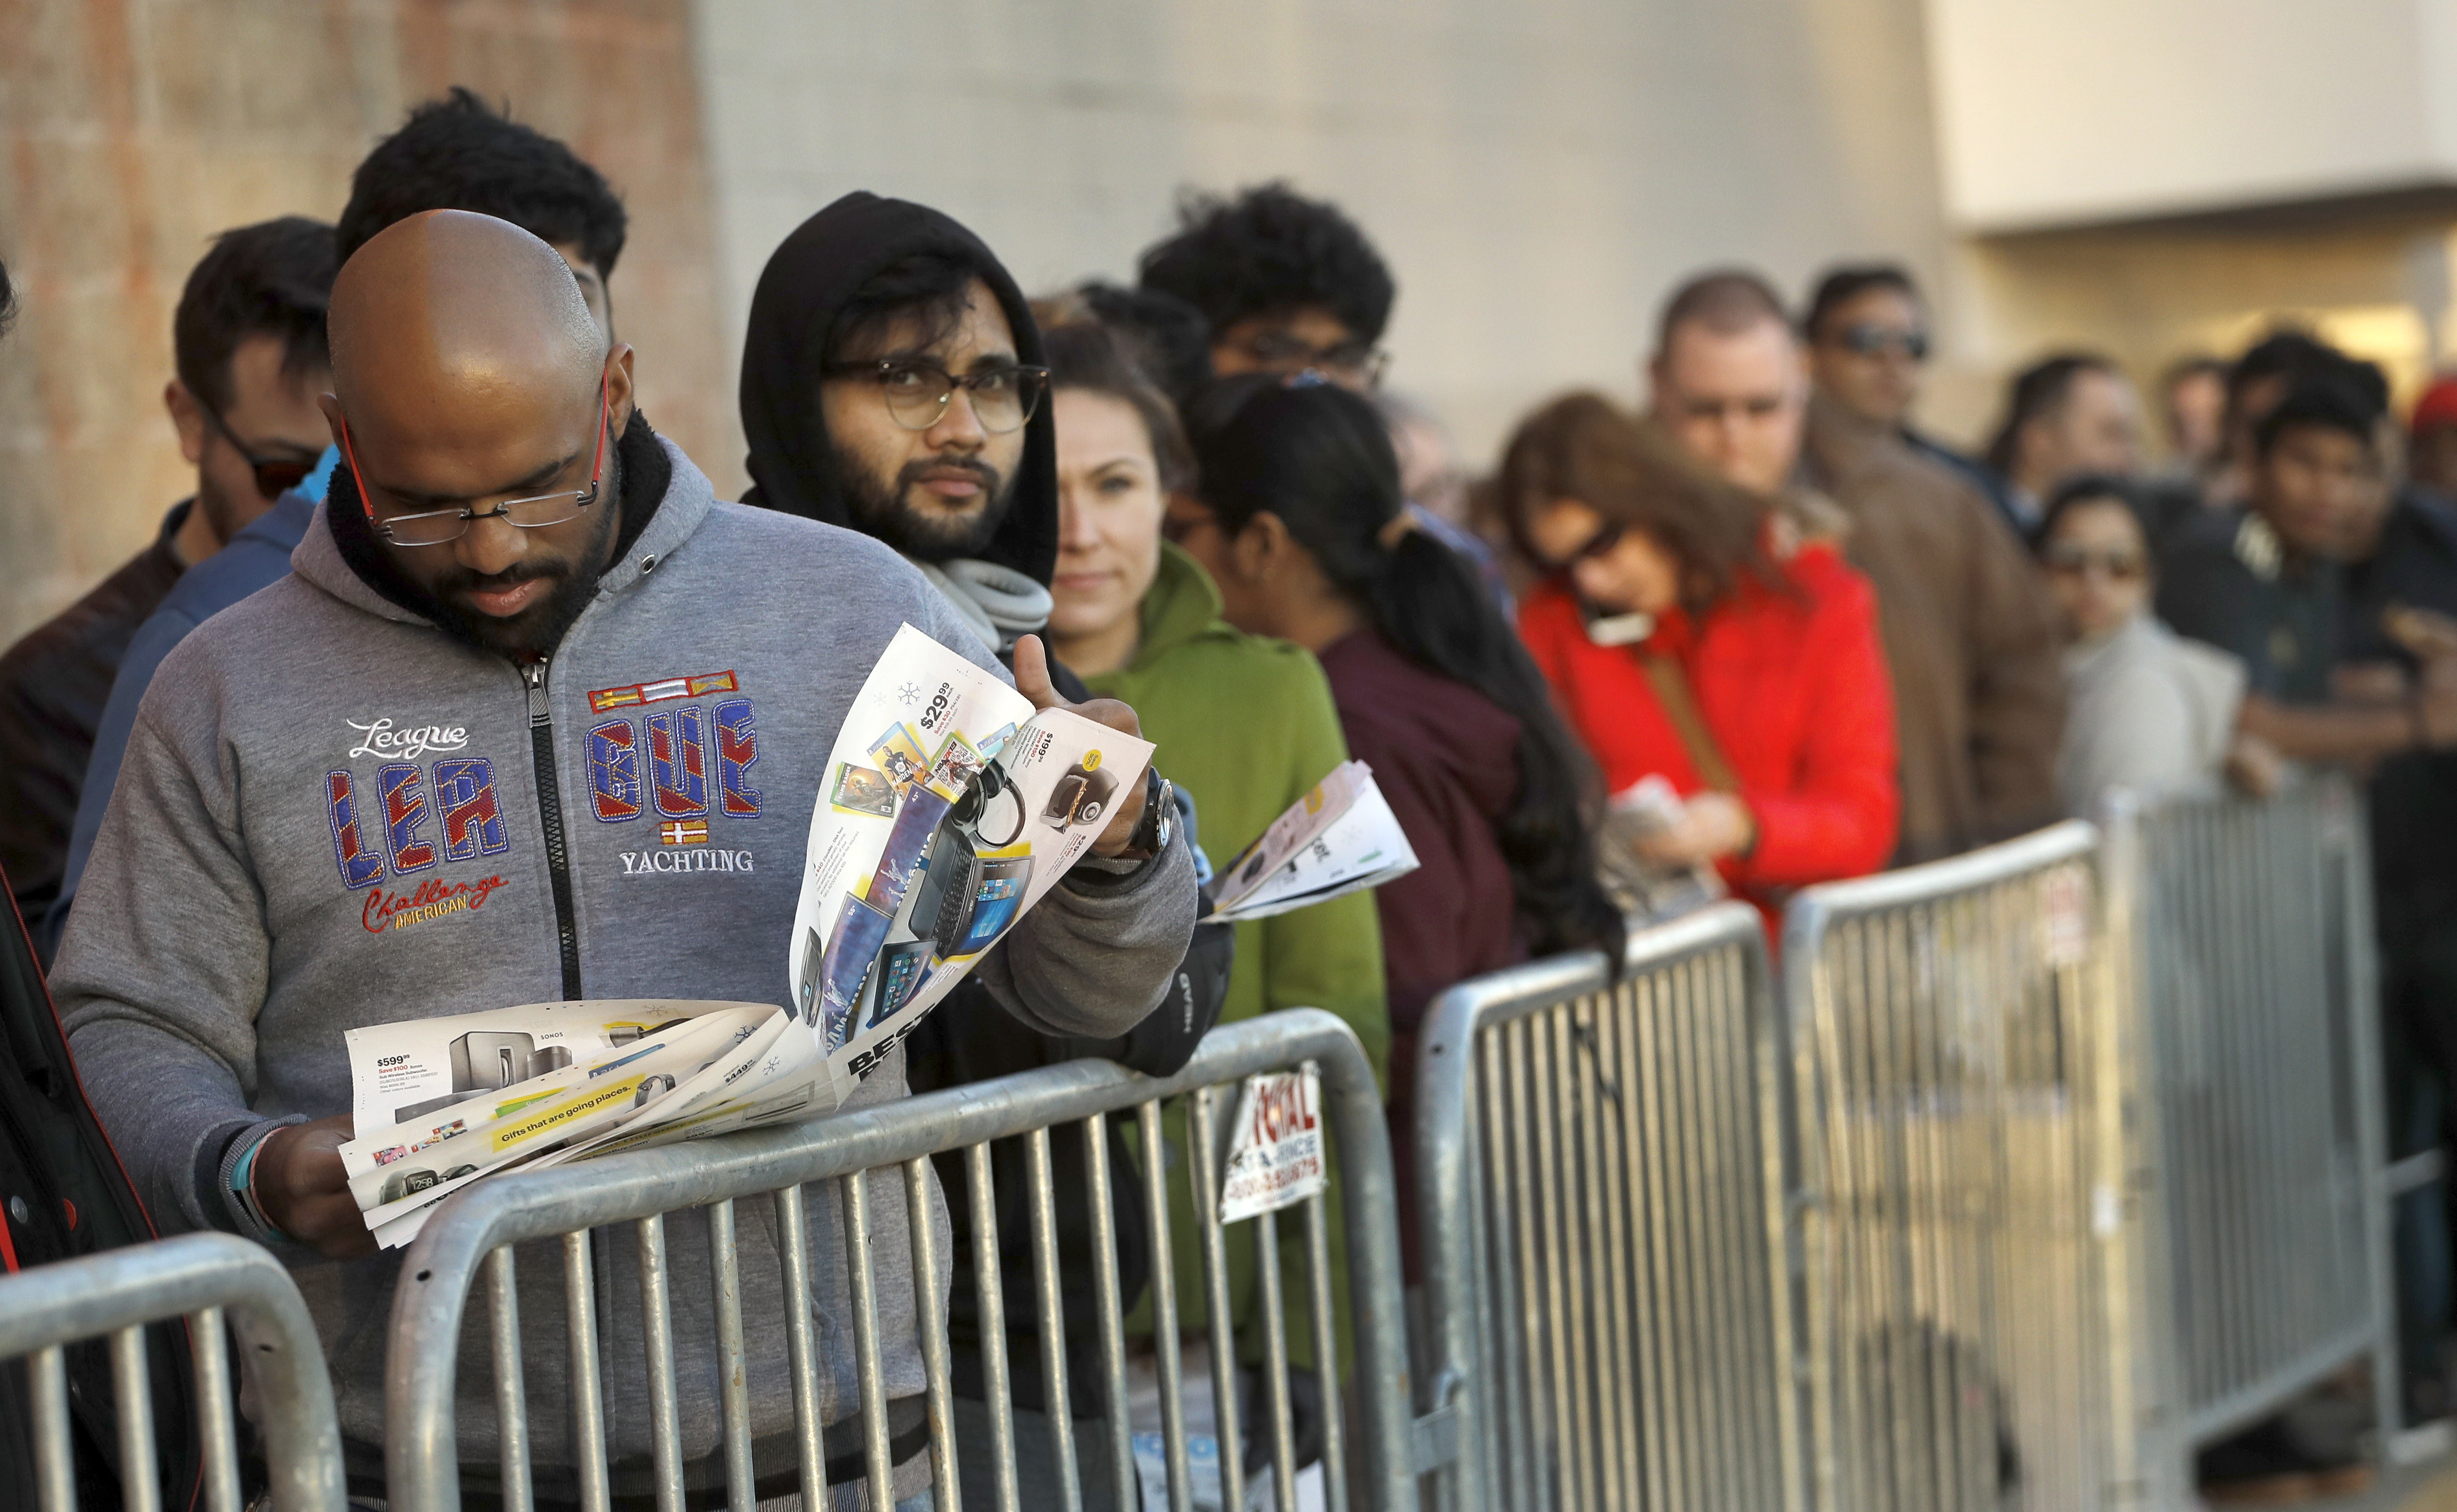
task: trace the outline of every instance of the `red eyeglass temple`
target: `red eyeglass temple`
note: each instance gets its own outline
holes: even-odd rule
[[[592,466],[591,486],[592,500],[602,478],[602,464],[606,435],[610,424],[610,372],[601,371],[601,421]],[[371,497],[359,471],[347,421],[345,416],[341,425],[342,447],[361,500],[362,509],[371,526],[376,523]]]

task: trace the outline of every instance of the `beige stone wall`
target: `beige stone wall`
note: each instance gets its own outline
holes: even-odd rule
[[[1707,262],[1754,261],[1792,291],[1830,258],[1890,255],[1937,275],[1945,264],[1918,0],[1046,0],[1026,4],[906,0],[890,7],[813,6],[805,0],[701,0],[698,10],[732,351],[760,266],[784,234],[836,195],[861,187],[935,204],[978,230],[1036,292],[1095,275],[1129,276],[1136,252],[1168,229],[1180,186],[1230,187],[1282,175],[1348,207],[1381,246],[1400,280],[1390,381],[1432,399],[1481,455],[1518,414],[1561,387],[1594,383],[1630,396],[1654,309],[1673,280]]]
[[[149,539],[165,508],[193,487],[158,397],[172,372],[171,318],[184,277],[215,231],[287,213],[337,216],[357,158],[415,102],[464,82],[571,144],[609,176],[633,212],[630,238],[612,283],[619,334],[639,347],[644,411],[698,454],[726,459],[733,383],[715,334],[712,236],[685,0],[536,0],[500,5],[374,0],[0,0],[0,256],[21,286],[22,319],[0,349],[0,643],[54,611]]]

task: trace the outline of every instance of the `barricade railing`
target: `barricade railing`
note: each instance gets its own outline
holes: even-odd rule
[[[2233,797],[2109,797],[2105,830],[2111,954],[2126,1006],[2127,1128],[2142,1242],[2137,1261],[2144,1305],[2136,1381],[2143,1396],[2143,1466],[2153,1502],[2178,1504],[2188,1492],[2192,1450],[2254,1420],[2368,1352],[2382,1424],[2396,1426],[2398,1372],[2383,1172],[2385,1146],[2368,862],[2359,805],[2346,779],[2331,776],[2265,801]]]
[[[821,1419],[830,1394],[858,1419],[864,1504],[883,1511],[892,1502],[890,1427],[882,1355],[902,1333],[920,1353],[931,1467],[939,1512],[981,1503],[959,1491],[946,1328],[932,1154],[962,1150],[967,1162],[984,1374],[1003,1510],[1018,1504],[989,1140],[1024,1136],[1045,1402],[1069,1402],[1047,1133],[1057,1124],[1082,1124],[1107,1434],[1103,1446],[1122,1505],[1138,1485],[1125,1418],[1125,1350],[1111,1217],[1105,1119],[1130,1110],[1141,1135],[1139,1181],[1148,1222],[1155,1355],[1171,1509],[1187,1512],[1191,1495],[1166,1191],[1173,1167],[1193,1184],[1211,1332],[1209,1346],[1223,1505],[1243,1506],[1235,1340],[1225,1301],[1228,1235],[1218,1221],[1224,1093],[1249,1075],[1317,1067],[1341,1185],[1357,1402],[1352,1447],[1332,1406],[1322,1457],[1331,1506],[1348,1505],[1347,1454],[1360,1454],[1367,1507],[1393,1512],[1414,1498],[1404,1323],[1388,1134],[1373,1074],[1352,1032],[1332,1015],[1305,1008],[1215,1029],[1179,1075],[1156,1080],[1089,1060],[857,1109],[815,1123],[644,1151],[476,1185],[443,1207],[409,1251],[395,1295],[386,1369],[385,1456],[394,1512],[456,1512],[465,1460],[495,1460],[506,1508],[527,1507],[536,1434],[522,1359],[568,1358],[569,1436],[583,1507],[609,1504],[606,1408],[630,1383],[599,1346],[604,1309],[638,1306],[656,1504],[683,1505],[678,1357],[709,1363],[731,1507],[753,1505],[752,1419],[743,1326],[783,1326],[791,1362],[795,1455],[804,1507],[828,1506]],[[1293,1509],[1295,1470],[1274,1218],[1250,1219],[1264,1300],[1247,1327],[1265,1331],[1264,1432],[1278,1506]],[[783,1287],[774,1297],[748,1294],[736,1266],[737,1201],[757,1196],[772,1203]],[[840,1210],[851,1315],[816,1328],[813,1276],[827,1261],[807,1239],[805,1213]],[[1315,1359],[1335,1359],[1324,1199],[1303,1201]],[[671,1316],[685,1278],[668,1252],[704,1223],[710,1274],[687,1278],[712,1295],[712,1338],[690,1338]],[[561,1322],[521,1315],[515,1245],[530,1242],[565,1277]],[[637,1304],[594,1279],[603,1262],[591,1230],[629,1224],[637,1252]],[[914,1316],[881,1323],[879,1266],[910,1255]],[[1051,1447],[1068,1503],[1079,1484],[1066,1414],[1056,1407]],[[1188,1099],[1188,1150],[1163,1149],[1163,1103]],[[491,1398],[461,1389],[463,1350],[496,1362]],[[484,1328],[468,1313],[483,1270],[489,1283]],[[849,1332],[851,1372],[821,1356]],[[882,1202],[877,1179],[894,1170],[904,1200]],[[705,1210],[698,1222],[669,1225],[685,1209]]]
[[[1426,1265],[1427,1360],[1419,1375],[1427,1416],[1455,1410],[1457,1429],[1431,1481],[1444,1508],[1654,1508],[1765,1512],[1806,1505],[1805,1419],[1795,1363],[1800,1299],[1786,1209],[1795,1191],[1786,1055],[1759,914],[1728,902],[1632,937],[1617,982],[1595,951],[1536,963],[1453,987],[1428,1012],[1418,1067],[1418,1186]]]
[[[1828,1508],[2095,1508],[2131,1503],[2138,1489],[2126,1372],[2116,1368],[2125,1268],[2106,1253],[2123,1240],[2118,1040],[2094,892],[2096,832],[2071,822],[1951,860],[1806,890],[1787,908],[1784,944],[1789,1027],[1795,1048],[1804,1179],[1815,1197],[1802,1210],[1817,1505]]]
[[[134,1512],[152,1512],[160,1505],[145,1326],[184,1317],[191,1331],[203,1465],[203,1505],[211,1512],[240,1512],[240,1455],[224,1324],[236,1331],[254,1404],[260,1413],[271,1504],[279,1512],[342,1512],[345,1501],[340,1436],[323,1354],[300,1295],[288,1274],[266,1250],[232,1235],[197,1233],[37,1267],[0,1278],[0,1361],[25,1357],[40,1512],[73,1512],[81,1504],[73,1466],[66,1345],[109,1335],[122,1503]]]

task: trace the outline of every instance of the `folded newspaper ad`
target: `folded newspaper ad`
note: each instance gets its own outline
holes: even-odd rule
[[[814,807],[797,909],[784,963],[785,1004],[643,1000],[554,1003],[380,1025],[347,1032],[357,1137],[341,1150],[353,1194],[383,1247],[406,1244],[444,1197],[493,1173],[833,1112],[876,1065],[1088,850],[1148,764],[1153,746],[1064,710],[1040,711],[1003,681],[904,625],[854,699]]]
[[[1275,820],[1259,839],[1216,871],[1208,890],[1214,908],[1208,922],[1228,922],[1272,916],[1375,886],[1416,869],[1420,862],[1364,761],[1351,760],[1336,768]]]
[[[1673,865],[1645,860],[1636,849],[1641,839],[1667,831],[1680,822],[1687,805],[1661,774],[1651,774],[1611,797],[1599,845],[1600,881],[1624,915],[1651,922],[1664,922],[1702,907],[1728,894],[1720,876],[1711,866],[1698,863]]]

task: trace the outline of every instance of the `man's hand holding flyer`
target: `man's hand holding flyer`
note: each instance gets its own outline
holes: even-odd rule
[[[853,702],[814,811],[785,971],[788,1005],[654,1000],[548,1004],[348,1032],[357,1138],[341,1148],[353,1196],[383,1247],[406,1244],[443,1197],[491,1173],[829,1112],[1094,843],[1119,805],[1137,793],[1153,746],[1060,707],[1036,711],[1031,699],[908,625],[900,630]]]

